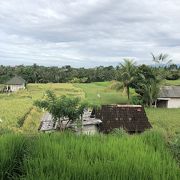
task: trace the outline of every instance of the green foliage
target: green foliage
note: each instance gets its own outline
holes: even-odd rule
[[[173,109],[161,108],[146,108],[146,113],[149,119],[151,124],[152,124],[153,128],[163,129],[166,133],[168,137],[172,137],[176,134],[179,134],[180,132],[180,120],[179,116],[180,112],[180,108]]]
[[[64,96],[57,97],[52,91],[46,91],[45,99],[41,100],[37,100],[34,104],[38,107],[43,108],[47,111],[52,114],[54,120],[56,121],[65,118],[66,118],[70,119],[68,120],[73,122],[74,121],[80,119],[80,116],[82,116],[84,109],[87,105],[85,103],[81,103],[79,98],[77,96],[76,98]]]
[[[141,97],[139,96],[132,96],[130,99],[130,103],[134,105],[143,105],[143,101]]]
[[[23,169],[22,165],[24,157],[27,155],[28,151],[28,146],[30,145],[24,136],[20,135],[9,134],[7,135],[8,134],[0,136],[0,179],[3,180],[8,180],[19,179],[20,177],[23,173]]]
[[[141,97],[142,101],[144,105],[151,106],[153,102],[157,99],[159,92],[160,88],[160,84],[161,80],[157,77],[153,69],[145,65],[142,65],[138,67],[136,71],[136,75],[132,84],[131,84],[133,88],[135,88],[136,93],[138,93]]]
[[[114,79],[116,70],[113,66],[104,67],[102,66],[94,68],[87,68],[89,69],[81,68],[74,68],[68,65],[67,66],[59,67],[49,67],[39,66],[35,64],[31,66],[24,66],[22,65],[14,67],[6,66],[0,66],[0,83],[4,83],[14,75],[18,75],[22,77],[29,83],[62,83],[69,82],[78,83],[93,82],[100,81],[98,82],[105,81],[109,81]]]
[[[132,60],[128,59],[124,59],[124,62],[120,64],[120,71],[121,75],[120,79],[123,84],[123,85],[128,97],[128,99],[130,98],[130,94],[129,90],[130,86],[134,79],[135,75],[136,66],[135,65],[136,63]]]
[[[70,79],[70,83],[85,83],[89,80],[88,79],[87,77],[82,78],[78,78],[77,77],[73,78],[71,81]]]
[[[111,85],[110,84],[110,89],[118,91],[122,90],[123,86],[123,84],[122,83],[117,81],[113,81]]]
[[[139,180],[148,180],[146,179],[157,180],[161,179],[166,180],[172,179],[177,180],[180,178],[180,174],[179,169],[176,163],[165,146],[164,140],[158,133],[152,132],[148,132],[142,135],[126,136],[112,135],[82,136],[84,135],[77,136],[68,133],[40,134],[34,137],[25,138],[22,136],[17,136],[9,135],[0,137],[0,159],[1,163],[0,165],[1,179],[8,176],[12,179],[24,179],[28,180],[33,179],[77,179],[81,180],[96,179],[117,179],[122,180],[126,179]]]
[[[112,132],[111,134],[117,136],[121,137],[125,137],[128,136],[127,132],[122,128],[115,128]]]
[[[177,160],[180,166],[180,134],[178,134],[170,141],[169,146],[171,150],[174,155],[174,156]]]

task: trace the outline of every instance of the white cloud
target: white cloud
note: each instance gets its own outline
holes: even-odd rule
[[[176,0],[153,0],[149,1],[143,0],[103,0],[105,1],[97,0],[52,0],[28,0],[24,1],[18,0],[0,0],[0,64],[8,64],[12,65],[21,64],[31,64],[35,63],[45,65],[62,65],[69,64],[73,66],[115,65],[119,63],[123,57],[131,57],[135,59],[140,63],[144,63],[151,64],[151,59],[150,52],[159,53],[169,53],[173,58],[175,63],[180,63],[180,26],[179,22],[180,16],[180,1]]]

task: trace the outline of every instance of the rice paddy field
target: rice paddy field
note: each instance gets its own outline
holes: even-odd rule
[[[77,96],[81,98],[85,97],[84,96],[84,92],[80,89],[75,87],[71,84],[55,84],[51,83],[53,84],[28,84],[27,89],[25,90],[21,90],[15,93],[7,94],[0,94],[0,127],[8,129],[15,131],[30,130],[37,131],[37,127],[38,127],[42,112],[39,112],[33,105],[34,100],[41,99],[44,95],[46,90],[53,90],[58,96],[62,95]]]
[[[180,86],[180,79],[176,80],[168,80],[164,81],[164,85],[168,85],[171,86],[169,85],[176,86]]]
[[[131,180],[180,180],[180,109],[165,109],[145,108],[146,112],[153,129],[140,135],[128,135],[121,132],[114,134],[104,135],[100,134],[94,136],[76,135],[69,133],[62,133],[44,134],[38,133],[38,128],[43,112],[33,106],[34,100],[43,98],[46,90],[53,90],[58,96],[62,95],[77,96],[87,101],[91,104],[124,104],[128,103],[127,96],[121,91],[116,91],[110,88],[113,82],[82,84],[28,84],[27,89],[11,94],[0,94],[0,180],[20,179],[25,180],[33,180],[42,179],[40,180],[73,179],[83,180],[90,179],[108,179]],[[132,89],[131,96],[135,93]]]
[[[85,180],[96,179],[100,180],[113,179],[126,180],[130,179],[135,180],[148,180],[146,179],[155,180],[180,180],[180,171],[175,161],[172,157],[170,153],[166,148],[161,134],[154,132],[146,132],[145,134],[128,137],[128,135],[121,136],[115,135],[101,136],[103,135],[91,136],[76,136],[73,134],[68,133],[48,134],[41,134],[31,137],[16,135],[4,135],[0,137],[0,173],[1,179],[19,179],[34,180],[38,179],[47,180],[70,179]]]
[[[112,82],[94,82],[96,83],[80,84],[76,84],[73,86],[80,88],[84,91],[86,100],[91,104],[93,105],[106,104],[126,104],[128,101],[127,96],[121,91],[112,90],[110,87],[111,87]]]

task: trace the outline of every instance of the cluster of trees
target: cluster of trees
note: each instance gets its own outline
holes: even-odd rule
[[[13,67],[9,66],[0,66],[0,83],[3,83],[15,75],[18,75],[22,77],[29,83],[46,83],[50,82],[55,83],[76,82],[85,83],[92,82],[105,81],[109,81],[114,79],[116,75],[116,70],[117,69],[112,66],[105,67],[101,66],[94,68],[74,68],[68,65],[67,66],[59,67],[49,67],[39,66],[35,64],[31,66],[24,66],[22,65]]]
[[[121,65],[115,67],[111,66],[105,67],[101,66],[94,68],[74,68],[68,65],[67,66],[59,67],[49,67],[39,66],[35,64],[31,66],[26,66],[22,65],[13,67],[9,66],[0,66],[0,84],[5,82],[9,79],[15,75],[18,75],[24,78],[27,82],[32,83],[46,83],[51,82],[55,83],[74,82],[81,83],[98,82],[105,81],[118,80],[121,75],[121,71],[122,67]],[[164,78],[168,79],[172,79],[172,80],[180,78],[180,67],[177,66],[179,65],[173,64],[168,64],[172,61],[169,60],[164,66],[164,61],[169,57],[166,55],[161,54],[158,56],[154,56],[153,54],[153,60],[157,63],[157,67],[148,66],[148,68],[153,69],[157,69],[160,71],[164,70]]]
[[[130,99],[129,92],[130,87],[134,88],[136,92],[139,96],[138,96],[131,100],[134,102],[132,103],[143,104],[147,106],[151,106],[155,100],[156,100],[159,93],[161,82],[169,76],[172,77],[167,79],[175,79],[179,78],[179,70],[177,66],[178,65],[171,64],[173,65],[168,65],[170,64],[172,60],[170,60],[168,55],[166,54],[160,54],[156,56],[152,53],[153,60],[157,65],[154,67],[149,66],[145,65],[136,66],[136,62],[132,60],[128,59],[124,59],[124,63],[120,64],[120,68],[119,73],[120,71],[120,76],[119,81],[123,82],[123,86],[127,94],[128,98],[129,99]]]

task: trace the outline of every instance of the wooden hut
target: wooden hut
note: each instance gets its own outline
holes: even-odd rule
[[[136,132],[139,133],[144,131],[147,129],[152,127],[150,123],[149,122],[144,109],[142,106],[138,105],[103,105],[100,110],[96,111],[95,114],[96,118],[98,118],[102,120],[102,122],[103,123],[99,124],[100,132],[107,133],[111,132],[113,129],[118,128],[122,128],[127,132],[131,134]]]
[[[6,82],[6,91],[10,92],[14,92],[19,90],[20,89],[25,89],[26,85],[26,81],[21,77],[17,76],[14,76],[14,77],[10,79],[10,80]]]

